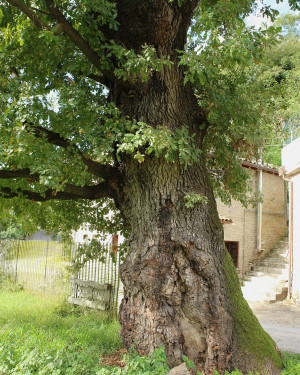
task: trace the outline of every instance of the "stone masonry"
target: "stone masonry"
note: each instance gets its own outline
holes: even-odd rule
[[[217,199],[219,215],[233,220],[231,224],[224,224],[224,241],[234,242],[238,242],[238,257],[237,268],[242,274],[249,269],[251,260],[266,254],[272,249],[281,238],[287,235],[288,228],[287,223],[287,211],[286,182],[278,174],[276,169],[266,167],[262,167],[262,192],[263,196],[262,211],[261,240],[261,249],[257,249],[258,223],[258,207],[245,207],[239,202],[233,200],[231,205],[227,206]],[[259,179],[259,171],[261,166],[249,163],[245,163],[244,167],[248,168],[253,184],[254,191],[258,193]]]

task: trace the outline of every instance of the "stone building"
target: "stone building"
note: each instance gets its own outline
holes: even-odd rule
[[[300,137],[282,149],[282,163],[281,172],[286,180],[289,182],[289,255],[290,276],[289,279],[289,297],[291,297],[299,303],[300,303]]]
[[[224,229],[224,239],[226,246],[232,257],[234,263],[237,268],[242,274],[250,268],[249,263],[252,259],[267,253],[272,249],[279,239],[287,235],[288,230],[287,221],[287,203],[286,184],[283,178],[279,176],[278,170],[261,165],[245,162],[243,162],[243,167],[248,169],[253,182],[254,191],[258,193],[260,189],[264,201],[256,207],[251,206],[246,208],[238,201],[233,201],[230,206],[225,205],[218,198],[217,202],[218,210]]]

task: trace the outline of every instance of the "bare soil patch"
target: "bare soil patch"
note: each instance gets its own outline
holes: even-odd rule
[[[126,354],[127,353],[126,349],[120,349],[120,350],[104,356],[100,358],[100,365],[105,366],[115,366],[123,368],[126,364],[123,360],[124,354]]]

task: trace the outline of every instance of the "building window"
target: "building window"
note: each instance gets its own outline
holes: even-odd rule
[[[238,242],[226,241],[225,240],[225,245],[228,251],[231,256],[232,259],[235,266],[236,267],[238,267],[238,250],[239,244]]]

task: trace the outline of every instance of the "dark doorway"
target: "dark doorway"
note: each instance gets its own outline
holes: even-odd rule
[[[238,242],[226,241],[225,240],[225,245],[228,251],[231,256],[232,259],[235,266],[236,267],[238,267],[238,250],[239,244]]]

